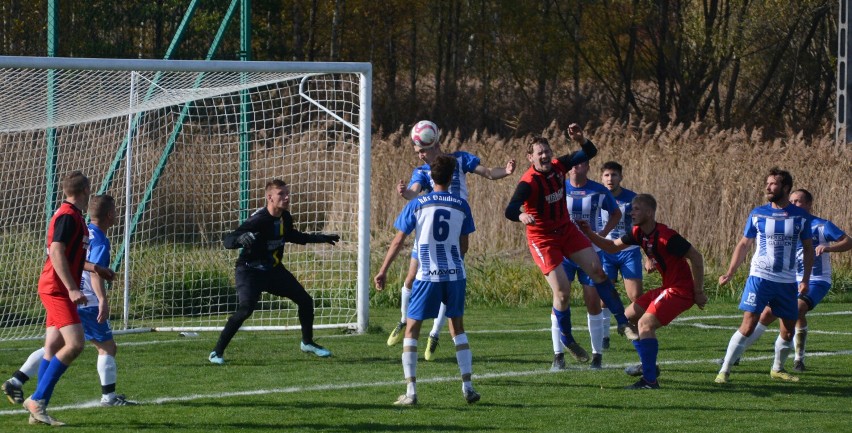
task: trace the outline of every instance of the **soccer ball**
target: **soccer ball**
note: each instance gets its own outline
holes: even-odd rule
[[[425,149],[432,148],[439,140],[440,133],[437,127],[433,122],[426,120],[421,120],[411,130],[410,136],[415,145]]]

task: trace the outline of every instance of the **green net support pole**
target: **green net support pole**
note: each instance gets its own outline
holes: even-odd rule
[[[240,139],[239,152],[240,221],[244,221],[249,217],[250,177],[250,151],[248,119],[250,104],[248,92],[244,89],[240,94],[240,112],[239,135]],[[240,61],[251,61],[251,0],[241,0],[241,40]],[[241,84],[245,84],[247,78],[245,72],[241,76]]]
[[[46,181],[45,204],[45,231],[49,230],[49,224],[54,210],[57,193],[56,189],[57,183],[56,166],[57,162],[56,133],[54,127],[48,127],[46,131],[46,152],[45,171]],[[58,9],[58,0],[49,0],[47,16],[47,55],[55,58],[58,42],[58,25],[57,21]],[[55,111],[54,99],[55,95],[55,70],[47,70],[47,116],[49,125],[53,123]]]

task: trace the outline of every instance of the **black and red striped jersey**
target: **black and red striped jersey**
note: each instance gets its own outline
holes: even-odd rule
[[[71,274],[78,289],[80,285],[86,256],[89,238],[89,233],[81,211],[69,202],[63,201],[60,207],[54,214],[50,222],[47,235],[47,249],[53,242],[59,242],[65,244],[65,253]],[[68,289],[64,285],[55,270],[51,260],[48,256],[39,279],[38,288],[39,293],[64,295],[68,295]]]

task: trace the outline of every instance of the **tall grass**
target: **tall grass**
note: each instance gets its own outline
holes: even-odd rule
[[[815,195],[814,214],[830,219],[847,232],[852,232],[852,210],[847,199],[848,181],[852,175],[852,147],[835,144],[833,134],[809,140],[793,134],[783,139],[763,139],[760,130],[717,130],[697,122],[688,127],[678,126],[661,129],[654,123],[623,123],[611,120],[599,127],[586,129],[586,134],[599,147],[599,154],[591,163],[590,179],[599,180],[599,169],[603,162],[614,159],[624,166],[624,186],[635,191],[653,194],[658,200],[657,219],[679,231],[703,253],[707,269],[707,284],[713,286],[719,273],[727,267],[733,247],[741,236],[749,210],[765,202],[762,194],[766,173],[770,167],[777,166],[792,172],[795,188],[806,188]],[[528,167],[522,137],[505,139],[482,132],[463,142],[456,134],[445,132],[442,147],[445,151],[465,150],[479,156],[485,166],[503,166],[510,157],[518,161],[518,171],[506,179],[492,181],[469,174],[470,203],[478,231],[471,235],[471,255],[479,258],[467,264],[476,270],[479,260],[495,260],[499,256],[504,263],[493,270],[505,273],[502,281],[489,280],[488,284],[501,293],[507,304],[525,299],[522,293],[508,293],[520,285],[537,285],[544,280],[535,273],[533,280],[527,280],[527,272],[534,272],[521,225],[504,219],[503,211],[521,175]],[[373,141],[372,184],[373,251],[383,251],[394,232],[392,223],[404,203],[394,188],[399,179],[408,180],[412,168],[420,164],[405,131],[400,130]],[[835,254],[832,260],[835,267],[835,293],[848,291],[852,261],[852,254]],[[566,140],[563,125],[553,124],[541,133],[550,139],[557,156],[578,149],[577,145]],[[734,283],[724,288],[733,296],[743,285]],[[518,262],[528,263],[531,269],[521,271]],[[505,274],[512,269],[518,269],[510,276]],[[469,282],[476,285],[476,277]]]

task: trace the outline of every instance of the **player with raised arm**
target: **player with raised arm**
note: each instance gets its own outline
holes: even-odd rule
[[[95,272],[102,278],[111,281],[115,275],[110,269],[85,261],[89,236],[82,210],[87,207],[91,191],[89,179],[80,171],[74,171],[64,178],[62,184],[65,199],[50,221],[47,236],[47,258],[38,283],[38,293],[46,312],[45,352],[39,366],[36,390],[30,397],[24,400],[23,405],[30,415],[29,421],[32,425],[40,423],[56,426],[65,424],[48,415],[46,411],[56,384],[70,365],[84,349],[84,333],[76,305],[86,305],[87,299],[80,289],[83,271]]]
[[[571,168],[568,173],[568,178],[565,183],[566,193],[566,201],[570,219],[575,222],[583,220],[590,222],[593,230],[603,236],[608,235],[621,218],[621,212],[614,198],[607,188],[601,184],[588,179],[589,164],[587,160],[578,164]],[[609,324],[609,317],[604,315],[601,306],[602,302],[591,277],[587,274],[572,260],[565,258],[562,265],[571,284],[576,276],[583,289],[584,301],[587,307],[587,320],[592,348],[591,369],[602,369],[602,355],[604,347],[604,327],[608,332]],[[559,347],[560,333],[558,326],[552,325],[551,332],[554,347]],[[602,214],[605,210],[613,213],[613,217],[606,224],[602,224]],[[602,253],[598,247],[593,245],[594,250],[602,261]],[[611,297],[618,297],[617,293],[613,292]]]
[[[793,179],[789,172],[773,167],[765,178],[764,194],[769,203],[753,209],[747,219],[743,236],[735,247],[727,272],[719,277],[719,286],[729,282],[751,248],[757,243],[758,248],[752,257],[751,266],[739,307],[744,312],[741,325],[731,338],[720,370],[715,379],[715,383],[728,383],[731,365],[738,360],[745,349],[745,343],[755,330],[761,313],[767,305],[772,308],[773,314],[781,318],[781,329],[775,343],[775,358],[770,373],[770,378],[796,382],[799,378],[786,372],[783,366],[792,349],[793,330],[798,316],[797,293],[796,245],[801,241],[803,271],[798,284],[798,295],[807,295],[814,258],[811,224],[812,216],[802,209],[790,203],[789,197],[793,184]]]
[[[239,301],[238,308],[228,320],[213,351],[207,357],[212,364],[224,364],[224,352],[234,335],[254,311],[263,292],[290,299],[297,305],[302,337],[300,347],[302,351],[321,357],[331,357],[331,352],[313,341],[314,306],[312,298],[281,261],[286,243],[304,245],[310,243],[326,243],[334,245],[341,239],[338,234],[302,233],[294,228],[293,218],[289,211],[290,201],[290,188],[282,179],[272,179],[265,187],[266,206],[257,210],[233,232],[229,233],[223,240],[226,249],[242,248],[236,262],[236,288]]]
[[[570,282],[561,263],[566,256],[579,265],[593,280],[600,296],[607,293],[611,296],[614,290],[613,286],[602,270],[599,259],[587,237],[583,235],[569,217],[565,195],[565,174],[575,165],[589,160],[597,154],[597,149],[591,141],[585,138],[579,125],[571,124],[567,131],[571,138],[581,144],[581,150],[554,159],[548,139],[541,137],[533,137],[528,141],[527,158],[531,165],[521,178],[505,210],[506,219],[524,223],[530,252],[535,263],[541,270],[553,293],[553,304],[551,318],[552,326],[558,327],[560,334],[559,342],[553,346],[554,356],[552,369],[565,369],[563,346],[579,362],[589,362],[589,355],[575,340],[571,331],[570,306]],[[622,307],[619,322],[619,333],[625,333],[628,326]],[[616,312],[616,304],[605,301]]]
[[[85,339],[92,342],[98,350],[97,369],[102,391],[101,406],[116,406],[135,405],[139,403],[126,399],[124,395],[115,393],[117,373],[115,358],[117,349],[108,319],[110,311],[106,290],[105,280],[99,274],[91,272],[83,272],[82,277],[81,290],[87,301],[85,305],[79,305],[77,309],[83,329]],[[91,221],[88,225],[89,235],[89,244],[86,262],[105,269],[109,267],[110,255],[110,243],[105,233],[116,222],[116,211],[114,198],[108,195],[96,195],[91,198],[88,207],[88,214]],[[3,383],[2,388],[10,402],[23,403],[22,385],[35,375],[46,350],[42,348],[32,353],[23,365],[10,379]]]
[[[602,253],[602,266],[614,285],[617,281],[618,273],[621,272],[626,293],[630,302],[635,302],[643,294],[642,254],[639,246],[633,245],[615,254]],[[616,225],[605,237],[611,240],[619,239],[632,229],[631,204],[633,199],[637,194],[621,185],[623,178],[623,166],[615,161],[607,161],[601,167],[601,182],[612,194],[621,212],[621,216]],[[604,324],[603,328],[604,332],[603,345],[604,349],[609,348],[609,336],[610,310],[604,306],[602,310]],[[601,224],[605,227],[614,216],[605,209],[601,209]]]
[[[662,276],[662,286],[640,296],[626,309],[629,320],[638,322],[639,338],[633,342],[642,364],[625,370],[626,374],[643,377],[625,389],[659,389],[657,378],[659,374],[657,362],[659,348],[656,330],[666,325],[683,312],[695,305],[702,309],[708,300],[703,290],[704,268],[702,255],[685,239],[675,231],[655,219],[657,203],[653,196],[639,193],[632,201],[631,214],[634,224],[630,230],[616,240],[607,239],[594,232],[588,221],[579,221],[580,228],[593,243],[608,253],[615,254],[632,246],[640,246]]]
[[[409,201],[420,194],[433,191],[434,184],[431,174],[431,166],[439,155],[450,155],[458,161],[447,191],[467,200],[468,196],[466,173],[472,173],[490,180],[499,180],[514,173],[516,163],[514,159],[509,159],[504,167],[488,168],[481,164],[480,158],[465,151],[458,151],[447,154],[442,151],[440,145],[440,134],[435,124],[429,121],[420,121],[412,129],[411,136],[417,156],[424,164],[414,169],[407,187],[401,179],[397,186],[397,191],[402,198]],[[391,346],[401,342],[406,323],[406,314],[411,292],[411,287],[418,269],[417,250],[412,250],[408,271],[401,292],[401,318],[392,331],[386,343]],[[427,361],[431,361],[438,346],[440,332],[446,321],[446,306],[442,305],[430,331],[424,356]]]
[[[808,287],[807,293],[800,293],[798,297],[798,314],[794,337],[794,345],[795,353],[793,370],[799,372],[805,371],[804,357],[808,326],[806,315],[818,305],[827,294],[832,284],[832,271],[829,253],[844,252],[852,250],[852,239],[831,221],[813,216],[811,221],[812,241],[815,246],[815,258]],[[745,342],[745,350],[757,341],[771,324],[777,319],[768,305],[763,311],[753,333]],[[801,208],[812,215],[813,195],[805,189],[799,189],[790,193],[790,200],[792,204]],[[804,272],[804,254],[803,247],[800,242],[797,247],[797,281],[801,282]]]
[[[455,345],[457,361],[462,379],[462,393],[467,403],[473,403],[481,399],[471,383],[472,367],[472,356],[463,325],[463,320],[466,286],[466,277],[463,259],[468,247],[468,237],[475,229],[469,206],[465,200],[448,191],[457,163],[457,159],[449,155],[439,155],[432,162],[431,176],[434,182],[434,191],[410,201],[401,212],[394,224],[398,232],[392,241],[384,260],[374,279],[377,290],[382,290],[386,282],[388,269],[402,248],[407,235],[415,231],[415,247],[418,252],[420,266],[413,284],[409,307],[406,315],[407,321],[403,345],[402,364],[408,390],[396,400],[395,405],[413,405],[418,403],[416,383],[417,349],[421,326],[424,319],[437,317],[441,304],[446,305],[446,313],[450,323],[450,331]]]

